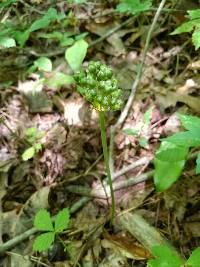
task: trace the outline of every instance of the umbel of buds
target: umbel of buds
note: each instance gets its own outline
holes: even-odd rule
[[[111,111],[120,110],[123,104],[123,97],[122,90],[118,86],[117,80],[114,78],[112,70],[104,64],[98,61],[96,62],[91,61],[88,66],[88,67],[85,71],[81,71],[75,74],[74,78],[76,82],[79,93],[83,95],[97,110],[102,111],[106,111],[113,110]]]

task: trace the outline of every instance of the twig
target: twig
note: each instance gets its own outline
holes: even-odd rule
[[[136,90],[140,82],[145,61],[147,53],[151,39],[154,29],[162,10],[164,5],[165,5],[166,0],[162,0],[155,14],[153,21],[149,30],[147,36],[144,49],[143,54],[140,65],[139,66],[139,70],[138,70],[136,78],[132,86],[130,95],[129,96],[128,100],[119,118],[114,126],[111,126],[110,135],[110,152],[109,157],[110,155],[109,161],[111,170],[113,170],[114,169],[113,164],[112,157],[114,149],[114,135],[117,128],[121,125],[122,125],[126,118],[132,105],[135,96]]]
[[[0,245],[0,255],[4,254],[6,251],[11,249],[17,245],[18,244],[27,239],[31,236],[37,233],[38,231],[39,230],[34,227],[21,234],[6,242]],[[71,208],[70,209],[70,213],[72,214],[76,212],[79,209],[86,203],[90,200],[89,199],[88,197],[84,197],[80,199],[80,200],[73,204]]]

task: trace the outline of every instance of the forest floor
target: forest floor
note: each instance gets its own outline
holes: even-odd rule
[[[154,1],[155,9],[136,15],[116,11],[117,1],[53,1],[49,0],[11,1],[2,1],[0,31],[18,31],[16,46],[0,49],[0,197],[1,201],[0,216],[0,266],[24,267],[41,266],[84,266],[114,267],[125,266],[144,267],[152,256],[145,242],[155,230],[161,239],[165,237],[183,258],[188,258],[192,250],[200,245],[200,183],[199,176],[194,174],[195,160],[190,160],[176,183],[163,192],[157,192],[152,178],[154,169],[153,160],[161,139],[178,131],[181,126],[175,112],[199,116],[200,108],[200,86],[199,71],[200,67],[199,54],[193,46],[190,34],[170,35],[186,18],[186,9],[180,6],[178,11],[173,11],[175,1],[168,1],[158,19],[149,43],[143,69],[130,108],[114,133],[111,162],[114,187],[118,187],[115,193],[116,209],[113,225],[109,224],[110,203],[102,181],[106,177],[98,118],[98,112],[90,106],[77,91],[75,85],[68,82],[73,73],[65,58],[65,52],[75,41],[84,37],[89,45],[83,65],[85,68],[90,60],[99,60],[111,67],[124,93],[124,103],[128,100],[136,78],[139,65],[143,59],[146,40],[160,1]],[[35,214],[41,209],[47,209],[53,216],[66,207],[71,209],[69,227],[60,234],[61,242],[58,238],[47,252],[37,253],[31,249],[37,233],[33,227]],[[119,122],[121,111],[106,113],[107,138],[109,143],[112,126]],[[59,14],[65,14],[65,18],[45,22],[41,19],[51,7]],[[49,58],[53,67],[49,71],[35,67],[37,58]],[[134,222],[134,213],[141,220],[138,226],[133,226]],[[33,31],[33,21],[40,20]],[[134,181],[128,186],[125,181]],[[149,232],[145,232],[146,227],[151,227]],[[130,227],[137,227],[131,232]],[[133,235],[137,229],[140,233]],[[138,183],[133,180],[141,179]],[[10,244],[9,240],[16,242]]]

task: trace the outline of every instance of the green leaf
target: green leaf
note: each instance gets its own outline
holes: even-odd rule
[[[44,231],[54,231],[53,225],[51,219],[50,214],[46,209],[42,209],[36,214],[34,222],[34,226],[39,230]]]
[[[200,48],[200,28],[199,28],[195,30],[192,35],[192,42],[195,47],[195,51],[196,50]]]
[[[44,71],[49,72],[52,70],[52,63],[50,59],[46,57],[42,57],[38,58],[35,62],[34,60],[34,65],[40,70]]]
[[[164,150],[160,150],[156,152],[156,158],[162,161],[170,162],[174,163],[173,162],[177,161],[186,160],[186,159],[188,152],[188,147],[172,147],[174,148],[169,148]]]
[[[149,125],[150,122],[152,117],[152,113],[154,108],[154,106],[150,107],[144,114],[143,121],[145,125]]]
[[[200,9],[195,9],[193,10],[188,10],[187,13],[188,13],[190,18],[192,19],[196,19],[200,18]]]
[[[186,263],[188,267],[199,267],[200,259],[200,247],[199,247],[195,249],[192,253],[188,260],[187,259]]]
[[[75,83],[74,82],[73,76],[67,75],[61,72],[56,72],[49,78],[47,78],[45,84],[49,86],[49,87],[54,89],[57,90],[64,85],[71,84]]]
[[[154,183],[157,191],[160,192],[165,190],[169,188],[172,184],[176,182],[181,174],[185,164],[185,160],[179,161],[173,163],[173,162],[162,161],[156,158],[154,160],[155,171],[154,176]]]
[[[189,21],[184,23],[178,27],[171,33],[170,34],[170,35],[174,35],[188,32],[191,32],[196,25],[196,21]]]
[[[192,131],[188,131],[175,133],[176,134],[161,140],[169,141],[167,142],[172,142],[172,143],[177,145],[191,147],[195,147],[200,146],[200,131],[197,129],[193,129]]]
[[[31,127],[27,129],[26,130],[26,136],[31,137],[35,137],[37,132],[37,129],[35,127]]]
[[[200,131],[200,118],[199,118],[195,116],[188,115],[184,115],[179,113],[177,113],[177,115],[181,122],[182,126],[186,129],[190,131],[196,130]]]
[[[49,233],[44,233],[40,235],[37,237],[36,238],[33,244],[33,251],[37,251],[39,252],[44,251],[48,249],[54,241],[55,237],[55,233],[53,232],[47,232]]]
[[[72,38],[67,37],[63,37],[60,41],[61,48],[62,47],[63,47],[71,45],[74,43],[74,39]]]
[[[144,137],[140,137],[138,141],[139,141],[139,145],[144,148],[146,148],[148,144],[148,140]]]
[[[146,0],[142,1],[138,0],[121,0],[121,3],[117,5],[117,6],[116,10],[121,13],[124,12],[131,12],[132,14],[136,14],[142,12],[143,12],[150,9],[152,5],[152,1],[150,0]]]
[[[36,153],[40,151],[42,148],[42,144],[38,143],[37,142],[34,146]]]
[[[23,152],[22,157],[23,161],[26,161],[32,158],[33,158],[33,157],[35,154],[35,149],[32,145],[32,147],[30,147]]]
[[[200,153],[198,153],[196,161],[197,166],[196,164],[196,174],[200,174]]]
[[[73,46],[72,46],[66,50],[65,54],[65,58],[72,69],[74,71],[78,70],[80,67],[86,55],[88,46],[88,43],[82,39],[77,41],[76,41]]]
[[[26,42],[29,38],[30,32],[27,30],[23,32],[21,31],[17,31],[13,32],[13,35],[20,46],[22,48],[25,44]]]
[[[61,232],[68,227],[70,216],[69,209],[66,208],[64,209],[57,214],[55,222],[55,232]]]
[[[133,136],[138,136],[139,132],[139,130],[137,129],[129,128],[125,128],[127,129],[123,129],[123,132],[128,135]]]
[[[1,37],[0,40],[0,50],[2,48],[6,48],[15,47],[16,45],[15,39],[8,37]]]
[[[153,267],[180,267],[183,262],[178,256],[170,247],[162,245],[156,245],[158,246],[153,246],[151,250],[152,253],[156,259],[152,259],[148,261],[148,265],[146,266]]]

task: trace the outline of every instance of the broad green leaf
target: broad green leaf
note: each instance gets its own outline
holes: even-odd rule
[[[67,61],[69,65],[72,69],[74,71],[78,70],[80,67],[86,55],[88,46],[88,43],[82,39],[77,41],[76,41],[73,46],[72,46],[66,50],[65,54],[65,58]]]
[[[154,160],[155,171],[154,174],[154,183],[157,191],[163,191],[169,188],[172,184],[176,182],[181,174],[185,164],[185,160],[178,161],[176,162],[172,162],[162,161],[156,158]]]
[[[54,241],[55,237],[55,233],[53,232],[47,232],[49,233],[44,233],[36,237],[36,238],[33,244],[33,251],[36,251],[41,252],[47,250],[51,246]]]
[[[153,267],[179,267],[183,264],[183,260],[178,257],[178,256],[170,247],[162,245],[160,245],[152,247],[151,251],[155,258],[148,261],[148,265],[146,266]]]
[[[200,247],[199,247],[195,249],[192,253],[188,260],[186,262],[187,266],[190,267],[199,267],[200,263]]]
[[[63,37],[60,41],[61,48],[62,47],[69,46],[73,44],[74,43],[74,39],[70,37],[71,38],[67,37]]]
[[[36,152],[34,147],[33,146],[27,149],[23,152],[22,157],[23,161],[26,161],[34,157],[35,153]]]
[[[181,122],[182,126],[186,129],[190,131],[196,130],[200,131],[200,118],[199,118],[195,116],[188,115],[184,115],[179,113],[177,113],[177,115]]]
[[[50,59],[46,57],[42,57],[38,58],[35,62],[34,60],[34,65],[40,70],[44,71],[49,72],[52,70],[52,63]]]
[[[150,122],[152,117],[152,113],[154,108],[154,106],[150,107],[144,114],[143,121],[145,125],[149,125]]]
[[[138,136],[139,132],[139,130],[138,129],[130,128],[127,128],[123,129],[123,132],[128,135],[133,136]]]
[[[197,129],[195,129],[191,131],[180,132],[176,133],[173,135],[162,140],[164,140],[170,142],[177,145],[191,147],[195,147],[200,146],[200,131]]]
[[[13,32],[13,35],[20,46],[21,47],[23,47],[24,46],[26,42],[29,38],[30,33],[29,30],[27,30],[23,32],[19,31],[17,31]]]
[[[56,217],[55,222],[55,232],[61,232],[67,228],[69,223],[70,216],[69,209],[66,208],[60,211],[59,212]]]
[[[195,51],[196,50],[200,48],[200,28],[199,28],[195,30],[192,35],[192,42],[195,47]]]
[[[8,37],[1,37],[0,40],[0,49],[3,48],[8,48],[15,47],[16,45],[15,39]]]
[[[57,10],[54,8],[49,8],[47,12],[44,16],[44,18],[48,18],[50,20],[56,20],[58,15]]]
[[[41,18],[43,19],[39,19],[34,22],[33,23],[30,27],[29,30],[30,33],[34,31],[36,31],[40,29],[43,29],[48,27],[50,23],[50,20],[47,18]]]
[[[47,85],[51,88],[57,90],[64,85],[71,84],[75,83],[74,82],[73,76],[67,75],[61,72],[56,72],[49,78],[47,78],[45,84]]]
[[[171,33],[169,34],[173,35],[180,34],[182,33],[191,32],[196,25],[196,21],[189,21],[184,23],[178,27]]]
[[[156,154],[156,159],[158,159],[162,161],[171,162],[173,162],[172,163],[177,161],[186,160],[186,159],[188,152],[188,147],[180,147],[176,146],[178,147],[169,148],[164,150],[163,149],[159,150],[158,151]]]
[[[116,10],[121,13],[124,12],[131,12],[132,14],[136,14],[142,12],[143,12],[150,9],[152,5],[152,1],[150,0],[146,0],[142,1],[138,0],[121,0],[121,3],[117,5],[117,6]]]
[[[196,161],[196,174],[200,174],[200,153],[198,153]]]
[[[188,10],[187,13],[188,13],[190,18],[192,19],[196,19],[200,18],[200,9],[195,9],[193,10]]]
[[[54,231],[53,225],[51,220],[50,213],[45,209],[41,209],[35,216],[34,222],[34,226],[39,230],[44,231]]]

